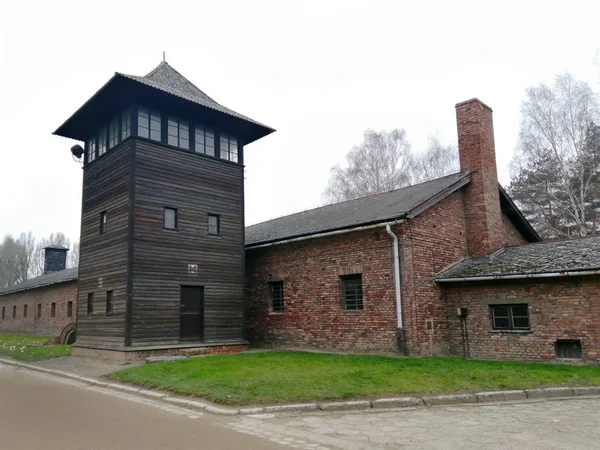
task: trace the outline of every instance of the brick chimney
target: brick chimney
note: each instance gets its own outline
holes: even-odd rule
[[[468,254],[473,257],[480,257],[487,256],[502,248],[504,242],[502,216],[500,205],[499,190],[496,163],[492,113],[492,109],[476,98],[456,104],[459,154],[461,171],[468,171],[472,173],[472,178],[465,190],[465,210],[466,232]]]
[[[50,246],[44,248],[44,274],[64,270],[66,269],[66,257],[69,250],[68,248],[59,246]]]

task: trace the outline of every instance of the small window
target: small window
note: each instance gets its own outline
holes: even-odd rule
[[[214,134],[212,131],[196,125],[195,130],[195,152],[202,153],[211,156],[215,156],[215,139]]]
[[[169,229],[177,229],[178,222],[177,217],[177,209],[165,207],[164,210],[164,228]]]
[[[97,137],[93,136],[87,141],[86,149],[87,153],[87,161],[88,163],[94,161],[96,157],[96,138]]]
[[[138,110],[138,136],[158,141],[161,141],[161,117],[158,111],[148,109],[141,106]]]
[[[284,294],[283,281],[278,281],[274,282],[269,282],[269,296],[270,310],[273,312],[284,312]]]
[[[98,136],[98,157],[102,156],[106,152],[107,146],[107,128],[108,127],[104,126],[100,129]]]
[[[56,317],[56,303],[52,302],[54,303],[51,303],[51,317]]]
[[[73,303],[72,301],[68,301],[67,304],[67,317],[72,317],[73,315]]]
[[[124,140],[130,136],[131,132],[131,111],[129,110],[125,110],[121,115],[121,140]]]
[[[529,312],[529,308],[527,304],[507,304],[505,305],[490,305],[492,320],[492,328],[496,330],[530,330]]]
[[[99,232],[100,234],[104,234],[106,232],[107,226],[107,212],[105,211],[100,213],[100,221]]]
[[[220,233],[220,216],[216,215],[213,215],[209,214],[208,217],[208,234],[213,235],[219,235]]]
[[[108,148],[110,149],[117,145],[119,142],[119,117],[117,116],[111,121],[109,125]]]
[[[189,149],[189,129],[188,122],[180,119],[169,117],[168,120],[168,144],[179,147],[185,149]]]
[[[220,139],[220,157],[223,159],[234,162],[238,162],[238,146],[236,138],[225,134],[221,134]]]
[[[112,315],[113,311],[114,291],[107,291],[106,296],[106,315]]]
[[[26,303],[23,308],[23,317],[26,318],[27,318],[28,306]]]
[[[12,318],[16,318],[17,308],[17,307],[15,304],[13,307],[12,314]]]
[[[581,359],[582,357],[582,349],[580,340],[557,340],[555,344],[556,358]]]
[[[87,315],[93,315],[94,297],[94,293],[88,293],[87,298]]]
[[[38,319],[41,318],[42,314],[42,305],[43,304],[39,303],[37,305],[37,317]]]
[[[355,274],[353,275],[347,275],[341,276],[342,288],[343,302],[344,310],[348,311],[363,310],[363,299],[362,278],[362,274]]]
[[[2,319],[4,320],[6,316],[6,307],[3,306],[2,309]]]

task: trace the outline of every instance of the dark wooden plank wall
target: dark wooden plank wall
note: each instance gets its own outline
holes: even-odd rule
[[[129,160],[133,139],[129,138],[84,168],[79,279],[78,330],[77,343],[82,344],[109,345],[123,346],[125,337],[127,261],[129,194]],[[109,289],[114,291],[113,315],[106,316],[106,293]],[[99,229],[100,214],[103,210],[107,212],[108,223],[106,232],[100,236]],[[87,316],[87,295],[94,292],[94,312],[92,316]]]
[[[180,285],[205,285],[205,313],[204,326],[205,342],[243,338],[243,166],[163,146],[141,139],[136,139],[135,202],[135,227],[133,281],[132,345],[141,345],[179,342],[180,324]],[[178,208],[178,231],[163,229],[163,207]],[[221,215],[221,236],[208,236],[207,231],[207,213]],[[188,264],[198,264],[198,275],[188,275]]]

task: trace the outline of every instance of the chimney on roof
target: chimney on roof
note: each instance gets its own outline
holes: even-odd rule
[[[60,271],[66,269],[66,257],[69,250],[68,248],[59,246],[49,246],[44,248],[45,253],[44,258],[44,274]]]
[[[465,213],[466,235],[468,254],[473,257],[479,257],[488,256],[501,248],[504,242],[502,216],[500,202],[496,163],[492,113],[492,109],[476,98],[456,104],[456,110],[459,154],[461,171],[471,171],[471,182],[465,187]]]

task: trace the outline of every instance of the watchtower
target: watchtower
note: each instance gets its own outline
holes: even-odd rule
[[[244,150],[247,145],[271,133],[273,129],[220,105],[164,61],[144,77],[117,73],[53,134],[85,142],[80,250],[77,347],[132,351],[159,346],[177,347],[244,343],[243,325],[244,249]]]

